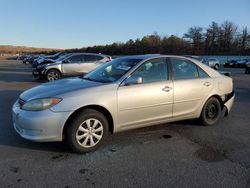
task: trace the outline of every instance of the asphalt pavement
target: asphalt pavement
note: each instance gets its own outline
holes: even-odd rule
[[[35,143],[22,139],[13,129],[11,117],[11,108],[21,92],[42,83],[34,80],[31,75],[31,65],[23,65],[20,61],[0,60],[0,67],[0,182],[0,187],[125,187],[216,187],[221,188],[240,187],[245,188],[250,187],[250,75],[245,75],[243,69],[224,69],[232,73],[236,94],[235,102],[229,117],[221,119],[218,125],[207,127],[202,126],[196,121],[186,121],[143,128],[109,136],[104,145],[95,152],[81,155],[71,153],[64,143]]]

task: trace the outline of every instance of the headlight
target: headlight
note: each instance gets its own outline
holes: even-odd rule
[[[24,110],[31,111],[40,111],[48,109],[52,107],[60,102],[61,102],[62,99],[58,98],[45,98],[43,99],[37,99],[26,102],[21,108]]]

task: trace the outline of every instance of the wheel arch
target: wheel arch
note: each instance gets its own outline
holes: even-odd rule
[[[213,97],[217,99],[218,99],[219,103],[220,101],[221,107],[221,111],[223,108],[224,104],[220,96],[218,95],[211,95],[213,96],[209,97],[209,99]],[[208,99],[207,98],[207,100],[208,100]]]
[[[49,68],[44,71],[44,75],[46,76],[48,72],[48,71],[53,70],[55,70],[59,72],[61,77],[62,75],[61,69],[60,71],[58,68],[52,67],[53,68]]]
[[[217,99],[220,103],[221,107],[221,110],[223,110],[224,106],[224,104],[220,96],[216,94],[212,95],[206,99],[202,106],[202,109],[201,107],[199,118],[201,115],[202,111],[204,107],[204,106],[209,99],[213,97]]]
[[[107,120],[109,125],[108,124],[109,128],[109,132],[112,133],[113,133],[114,129],[114,125],[113,118],[111,114],[105,107],[98,105],[86,105],[88,106],[84,106],[79,108],[72,113],[68,118],[65,123],[63,127],[62,135],[64,138],[65,132],[67,128],[70,124],[70,123],[78,114],[84,110],[89,109],[95,110],[103,114]]]

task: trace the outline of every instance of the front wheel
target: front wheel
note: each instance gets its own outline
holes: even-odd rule
[[[221,105],[218,99],[214,97],[211,97],[205,104],[203,107],[200,118],[203,125],[208,126],[210,126],[216,124],[219,120],[221,116]]]
[[[48,81],[52,81],[57,80],[61,78],[61,75],[59,71],[55,69],[50,69],[52,70],[48,70],[46,74],[46,78]]]
[[[96,150],[101,144],[106,136],[108,132],[108,123],[104,115],[101,113],[97,111],[89,109],[87,109],[78,114],[71,124],[67,126],[66,133],[66,140],[71,150],[78,153],[84,153]]]

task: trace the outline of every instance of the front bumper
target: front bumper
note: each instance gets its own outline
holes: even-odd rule
[[[42,70],[38,70],[34,68],[32,72],[33,77],[36,78],[40,78],[44,76],[43,72],[45,71]]]
[[[63,128],[66,121],[70,114],[70,112],[54,112],[48,109],[48,110],[32,112],[34,111],[26,111],[21,109],[17,101],[13,106],[12,110],[12,114],[13,124],[16,131],[20,136],[26,139],[39,142],[62,141],[63,137]]]

